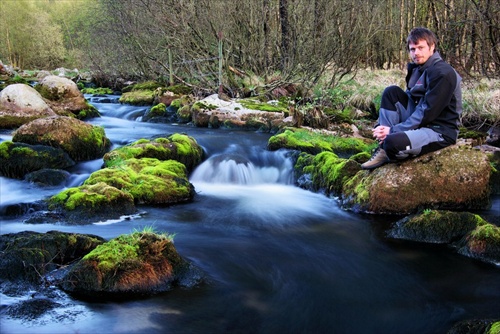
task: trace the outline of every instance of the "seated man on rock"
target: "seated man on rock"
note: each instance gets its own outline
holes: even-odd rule
[[[462,111],[461,78],[453,68],[443,60],[436,50],[437,39],[433,32],[425,28],[414,28],[410,33],[407,39],[407,48],[412,61],[408,65],[406,79],[407,88],[405,92],[399,86],[390,86],[385,89],[382,96],[378,122],[377,126],[373,130],[373,135],[379,142],[379,146],[369,161],[360,166],[364,169],[374,169],[392,161],[400,160],[438,150],[456,143],[458,135],[459,117]]]

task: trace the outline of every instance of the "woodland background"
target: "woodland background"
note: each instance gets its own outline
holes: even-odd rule
[[[434,31],[440,41],[438,48],[443,57],[454,66],[463,77],[500,78],[500,2],[496,0],[371,0],[249,0],[245,1],[213,0],[0,0],[0,61],[20,69],[51,69],[63,67],[89,70],[104,82],[119,77],[134,80],[172,80],[197,86],[216,89],[220,84],[230,88],[235,85],[235,77],[243,73],[258,76],[269,86],[296,83],[312,86],[334,87],[342,77],[359,69],[403,69],[408,59],[406,48],[406,38],[410,29],[416,26],[425,26]]]

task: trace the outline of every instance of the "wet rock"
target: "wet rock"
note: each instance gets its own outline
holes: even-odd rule
[[[43,281],[44,275],[62,265],[65,265],[82,257],[106,240],[97,236],[55,231],[44,233],[26,231],[20,233],[0,235],[0,250],[2,253],[0,260],[0,281],[15,281],[19,280],[34,283],[39,283]]]
[[[344,207],[357,211],[381,214],[410,214],[424,208],[460,210],[489,209],[490,203],[490,177],[492,169],[487,156],[479,150],[473,149],[467,146],[455,145],[438,151],[427,154],[399,163],[390,163],[371,171],[360,171],[345,185],[341,200]]]
[[[63,169],[75,165],[74,160],[70,158],[68,154],[60,148],[43,145],[33,145],[21,143],[16,143],[9,141],[5,141],[0,144],[0,175],[12,178],[22,179],[26,174],[44,169]]]
[[[149,295],[170,290],[176,286],[189,284],[189,288],[201,282],[201,273],[178,254],[173,243],[172,236],[145,231],[120,236],[98,247],[87,255],[68,271],[60,285],[63,290],[82,297],[92,298],[101,297],[122,297]]]
[[[388,236],[392,238],[410,240],[419,242],[436,243],[449,243],[459,240],[472,231],[479,225],[483,225],[488,224],[479,215],[466,212],[460,212],[433,210],[426,210],[421,213],[403,218],[394,224],[388,232]]]
[[[48,187],[52,186],[56,186],[64,184],[70,177],[70,173],[64,170],[46,168],[27,174],[24,179],[29,182],[34,183],[40,186],[46,186]]]
[[[118,161],[122,161],[131,158],[154,158],[160,160],[175,160],[184,164],[189,172],[193,170],[201,162],[203,155],[203,148],[198,144],[194,138],[183,134],[174,134],[166,138],[161,137],[150,140],[146,139],[142,139],[130,144],[114,150],[104,155],[104,162],[105,166],[112,166]]]
[[[143,158],[139,159],[131,158],[114,165],[111,167],[102,169],[91,174],[89,178],[85,181],[84,185],[90,185],[101,183],[123,190],[130,194],[135,202],[139,204],[153,204],[170,205],[190,201],[193,199],[195,193],[193,185],[189,182],[186,167],[180,162],[173,160],[168,160],[162,161],[152,158]]]
[[[100,116],[100,115],[96,108],[87,102],[83,94],[72,80],[61,76],[49,75],[51,76],[46,76],[34,87],[46,100],[51,107],[58,115],[67,116],[75,116],[79,119],[86,119]]]
[[[500,333],[500,320],[482,319],[476,319],[472,320],[468,320],[462,321],[454,325],[446,334],[496,334]]]
[[[106,136],[102,127],[92,125],[71,117],[57,116],[38,119],[23,125],[14,132],[12,142],[20,142],[33,145],[43,145],[60,148],[66,152],[75,161],[85,161],[100,158],[111,148],[111,142]]]
[[[57,217],[62,216],[64,221],[68,224],[90,224],[94,222],[111,219],[115,219],[125,215],[129,215],[136,212],[133,196],[128,191],[124,191],[100,181],[92,184],[85,184],[79,187],[69,188],[64,190],[58,194],[53,196],[48,200],[50,212],[56,213]]]
[[[456,246],[459,254],[486,262],[492,263],[500,266],[500,228],[492,224],[486,224],[478,226],[461,240]]]
[[[0,91],[0,128],[16,128],[26,123],[39,118],[42,118],[57,115],[54,111],[34,88],[26,84],[12,84]]]
[[[448,244],[454,247],[458,253],[487,263],[500,264],[500,228],[482,219],[479,215],[466,212],[459,212],[432,210],[426,210],[421,213],[403,218],[393,225],[387,234],[389,238],[410,240],[418,242]]]

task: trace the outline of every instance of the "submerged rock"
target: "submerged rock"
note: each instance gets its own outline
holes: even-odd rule
[[[143,231],[120,236],[98,247],[84,257],[73,267],[67,272],[60,285],[63,290],[80,296],[93,298],[100,297],[114,297],[119,296],[123,298],[128,296],[149,295],[167,291],[178,285],[191,287],[201,282],[201,274],[196,269],[179,255],[174,246],[172,236],[165,234],[159,234],[147,231]]]
[[[66,152],[75,161],[83,161],[101,158],[111,148],[111,141],[106,137],[103,127],[92,125],[71,117],[59,116],[54,117],[48,117],[32,121],[18,128],[13,134],[12,142],[20,142],[33,145],[45,145],[60,148]]]

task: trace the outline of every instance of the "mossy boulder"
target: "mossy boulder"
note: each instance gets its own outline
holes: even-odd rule
[[[370,141],[358,138],[337,136],[329,133],[302,128],[285,128],[279,133],[271,137],[268,142],[268,150],[277,150],[283,148],[295,150],[308,153],[313,155],[325,151],[334,153],[341,157],[346,158],[358,153],[370,150],[373,145]]]
[[[32,283],[40,283],[43,279],[44,275],[59,267],[70,263],[83,257],[99,245],[105,242],[103,238],[93,235],[52,231],[45,233],[41,233],[29,231],[20,232],[20,233],[0,235],[0,250],[2,254],[0,258],[0,281],[12,281],[16,282],[22,280]]]
[[[168,115],[167,112],[167,107],[164,103],[160,103],[155,105],[146,112],[142,118],[142,121],[148,122],[160,120],[167,119]]]
[[[500,320],[488,319],[473,319],[471,320],[467,320],[461,321],[455,324],[446,334],[500,334]]]
[[[342,194],[344,184],[352,178],[357,172],[361,170],[359,163],[353,159],[348,159],[340,158],[334,153],[326,151],[316,155],[312,155],[307,153],[301,153],[298,158],[294,167],[298,185],[302,188],[316,192],[321,192],[328,195],[338,196]]]
[[[5,129],[16,128],[35,119],[57,115],[38,92],[35,89],[28,85],[19,83],[10,85],[0,91],[0,127]]]
[[[472,232],[465,236],[463,240],[458,245],[458,253],[470,257],[498,265],[500,265],[500,227],[492,224],[485,224],[476,227]]]
[[[480,151],[463,145],[455,145],[399,163],[390,163],[371,171],[360,171],[352,178],[344,184],[343,193],[340,199],[343,206],[356,211],[384,214],[410,214],[424,208],[461,210],[487,209],[490,205],[490,184],[491,166],[486,155]]]
[[[173,243],[172,236],[148,231],[137,231],[133,233],[121,235],[99,246],[82,258],[65,276],[60,285],[62,289],[75,295],[86,297],[119,297],[150,295],[171,290],[175,286],[185,286],[188,281],[190,286],[197,284],[201,277],[192,274],[192,266],[178,254]]]
[[[114,165],[110,167],[99,170],[91,174],[89,178],[83,184],[87,186],[97,184],[104,183],[117,188],[131,195],[136,203],[143,204],[168,205],[191,201],[195,194],[193,185],[189,182],[185,165],[175,160],[160,160],[153,158],[130,158]]]
[[[65,170],[48,168],[45,168],[26,174],[24,178],[28,182],[37,184],[39,186],[45,186],[47,187],[64,185],[66,181],[70,178],[71,174]]]
[[[43,145],[60,148],[66,152],[74,161],[85,161],[100,158],[111,148],[111,142],[105,135],[104,129],[99,126],[92,125],[71,117],[59,116],[54,117],[48,117],[35,120],[20,127],[13,133],[12,141],[35,145]]]
[[[88,102],[76,84],[70,79],[54,75],[50,75],[43,78],[35,87],[35,88],[46,100],[51,107],[58,115],[75,117],[79,119],[86,119],[100,116],[98,110]]]
[[[486,221],[477,214],[466,212],[460,212],[433,210],[428,209],[418,214],[406,217],[395,223],[388,232],[388,237],[396,239],[402,239],[428,243],[449,244],[457,249],[458,253],[488,263],[500,264],[500,227],[494,225]]]
[[[9,141],[0,142],[0,175],[12,178],[22,179],[26,174],[47,168],[52,169],[64,169],[76,164],[63,149],[42,145],[32,145],[21,143],[16,143]]]
[[[429,209],[414,215],[408,216],[396,222],[387,233],[390,238],[410,240],[419,242],[445,244],[457,241],[480,226],[488,224],[488,222],[481,218],[479,215],[467,212],[456,212],[445,210],[431,210]]]
[[[119,100],[120,103],[142,106],[145,105],[153,105],[157,95],[156,90],[164,86],[158,82],[152,81],[148,81],[127,86],[122,89],[122,94]]]
[[[48,199],[49,209],[55,212],[60,212],[63,220],[70,224],[79,224],[83,225],[103,220],[118,218],[123,215],[128,215],[136,212],[133,196],[128,192],[116,188],[103,182],[97,182],[90,184],[85,184],[81,186],[66,189]]]
[[[180,162],[186,166],[189,173],[202,161],[203,155],[203,148],[198,144],[194,138],[184,134],[173,134],[166,138],[161,137],[150,140],[146,139],[141,139],[135,142],[112,151],[104,155],[104,163],[106,167],[112,166],[117,163],[132,158],[155,158],[161,160],[175,160]]]

